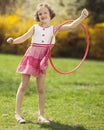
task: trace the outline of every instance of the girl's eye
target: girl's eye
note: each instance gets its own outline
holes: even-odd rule
[[[47,14],[47,12],[44,12],[44,14]]]
[[[41,16],[43,14],[49,14],[46,12],[42,12],[44,13],[40,13],[37,15]]]

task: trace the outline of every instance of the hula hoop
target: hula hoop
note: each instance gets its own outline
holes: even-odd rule
[[[56,68],[56,67],[53,63],[51,56],[51,46],[49,49],[49,59],[52,67],[57,73],[62,74],[70,74],[74,72],[80,68],[80,67],[84,62],[87,56],[89,48],[90,43],[89,36],[87,29],[83,23],[80,23],[80,25],[84,31],[86,36],[86,44],[87,42],[85,53],[81,61],[75,68],[68,72],[63,72]],[[50,43],[51,45],[52,43],[53,38],[63,25],[69,23],[69,22],[73,22],[75,20],[68,20],[66,21],[60,25],[59,26],[56,30],[51,38]]]

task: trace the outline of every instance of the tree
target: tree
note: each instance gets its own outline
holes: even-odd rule
[[[89,10],[90,14],[90,22],[88,22],[92,25],[98,23],[104,22],[104,0],[84,0],[83,4],[79,4],[77,8],[77,11],[81,10],[83,8],[87,8]],[[80,2],[79,3],[83,1],[81,0],[76,0],[76,2]]]
[[[8,0],[10,1],[6,0],[0,0],[0,13],[3,14],[4,14],[9,10],[8,14],[9,13],[12,11],[13,7],[15,4],[16,0]]]

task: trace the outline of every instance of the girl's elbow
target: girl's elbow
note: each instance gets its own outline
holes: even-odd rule
[[[76,27],[73,25],[68,28],[70,29],[74,29]]]

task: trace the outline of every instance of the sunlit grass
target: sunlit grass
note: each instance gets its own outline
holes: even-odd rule
[[[104,62],[99,61],[87,60],[85,62],[81,67],[81,68],[74,73],[70,75],[61,75],[55,72],[49,64],[49,68],[47,72],[46,80],[45,85],[46,95],[45,116],[48,118],[53,120],[50,124],[40,124],[37,122],[37,118],[38,102],[36,90],[35,78],[32,77],[30,81],[29,87],[24,98],[24,100],[22,108],[22,115],[26,118],[27,122],[26,124],[22,125],[18,124],[14,119],[15,99],[16,92],[21,79],[20,75],[15,72],[18,65],[22,57],[22,56],[9,55],[5,55],[1,54],[0,57],[0,120],[0,130],[103,130],[104,128],[104,82],[103,84],[104,77],[103,79],[104,72],[103,70],[104,66]],[[66,58],[54,58],[53,61],[57,67],[58,67],[62,70],[67,71],[69,71],[81,61],[79,60]]]

